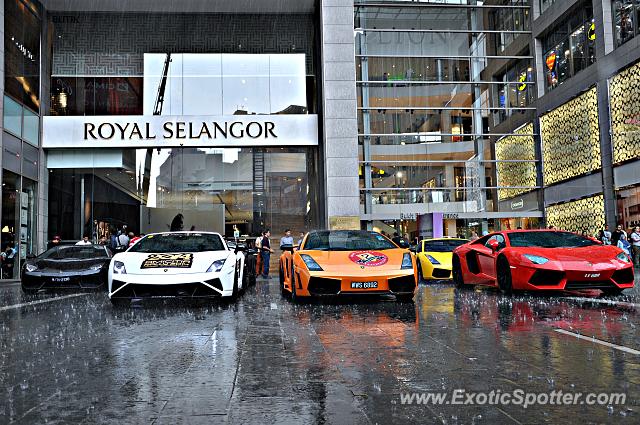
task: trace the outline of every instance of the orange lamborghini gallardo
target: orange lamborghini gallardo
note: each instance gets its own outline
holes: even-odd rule
[[[301,297],[331,296],[345,294],[394,294],[398,301],[412,301],[418,282],[416,275],[416,261],[411,251],[399,247],[383,235],[370,231],[334,230],[336,231],[313,231],[307,234],[298,250],[287,250],[281,255],[279,264],[280,284],[283,295],[290,295],[294,301]]]

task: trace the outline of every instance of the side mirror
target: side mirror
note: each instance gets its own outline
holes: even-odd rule
[[[492,239],[488,241],[488,244],[492,251],[495,252],[499,249],[500,244],[499,243],[496,239]]]

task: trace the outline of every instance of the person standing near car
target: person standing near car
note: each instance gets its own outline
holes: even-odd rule
[[[0,255],[1,264],[2,278],[7,279],[12,279],[13,277],[14,269],[15,257],[17,250],[10,245],[6,246],[5,250]]]
[[[293,246],[294,240],[293,241],[293,236],[291,235],[291,231],[290,229],[286,229],[283,236],[280,241],[280,247],[287,246]]]
[[[626,238],[627,237],[627,233],[623,230],[623,226],[619,224],[614,232],[612,232],[611,243],[612,245],[617,246],[619,240],[621,235],[624,234]]]
[[[270,246],[270,230],[267,229],[264,233],[261,243],[261,250],[262,262],[263,270],[262,277],[266,279],[270,279],[269,274],[270,260],[270,256],[274,251]]]
[[[300,247],[303,241],[305,234],[305,232],[300,232],[299,237],[299,238],[296,245],[297,245],[298,249]]]
[[[93,243],[89,240],[89,236],[88,235],[84,235],[82,240],[78,241],[75,245],[90,245]]]
[[[636,226],[630,236],[632,248],[633,260],[636,267],[640,267],[640,226]]]
[[[117,248],[122,249],[126,249],[128,246],[130,239],[128,235],[124,231],[119,235],[117,236],[116,240],[117,244]]]

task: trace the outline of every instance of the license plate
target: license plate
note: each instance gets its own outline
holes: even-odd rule
[[[70,281],[70,277],[53,277],[52,280],[52,282],[66,282]]]
[[[378,282],[376,281],[370,281],[368,282],[352,282],[351,284],[351,288],[354,289],[374,289],[378,288]]]

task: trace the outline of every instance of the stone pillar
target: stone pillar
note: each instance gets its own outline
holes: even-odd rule
[[[358,148],[355,70],[354,15],[353,0],[321,0],[321,42],[323,103],[322,107],[323,131],[323,144],[325,163],[326,189],[326,209],[327,225],[334,228],[339,227],[359,228],[360,204],[358,173]]]
[[[616,222],[616,197],[614,188],[612,146],[610,129],[608,75],[604,74],[599,76],[599,80],[597,84],[597,94],[600,144],[602,167],[602,179],[605,210],[605,221],[611,228],[615,228]],[[603,61],[605,54],[613,50],[613,31],[610,4],[606,2],[594,1],[594,14],[596,29],[596,61]]]

